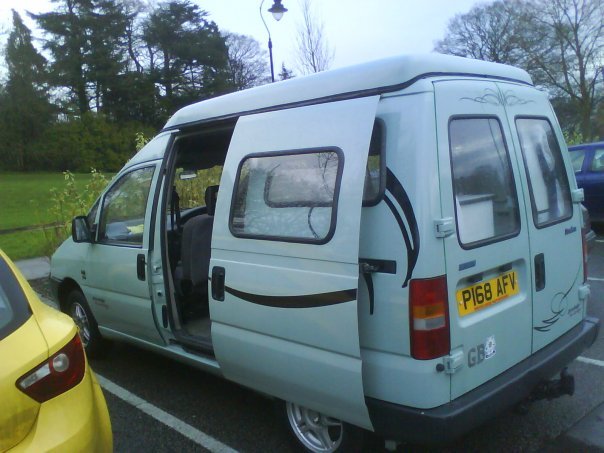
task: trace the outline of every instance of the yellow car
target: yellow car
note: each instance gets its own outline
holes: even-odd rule
[[[69,317],[42,303],[21,274],[0,249],[0,363],[0,452],[35,452],[50,451],[73,452],[112,452],[113,442],[109,416],[105,400],[100,387],[88,365],[76,326]]]

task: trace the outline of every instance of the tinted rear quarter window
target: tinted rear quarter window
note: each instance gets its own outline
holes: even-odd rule
[[[529,184],[530,195],[534,222],[537,228],[542,228],[566,220],[572,216],[572,207],[569,184],[560,148],[551,125],[546,118],[516,118],[516,125]]]
[[[12,333],[26,321],[31,315],[31,311],[25,295],[14,274],[4,259],[0,255],[0,341]]]

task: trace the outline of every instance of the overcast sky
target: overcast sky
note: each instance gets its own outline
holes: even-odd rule
[[[324,22],[324,29],[330,45],[335,49],[335,57],[332,67],[340,67],[398,54],[431,52],[436,41],[443,37],[449,20],[458,13],[465,13],[474,5],[485,0],[380,0],[371,2],[366,0],[313,0],[313,10]],[[260,18],[259,9],[262,0],[194,0],[222,30],[253,36],[266,49],[268,36]],[[299,0],[283,0],[282,4],[288,9],[280,22],[276,22],[267,10],[274,0],[265,0],[263,8],[265,19],[272,35],[275,66],[275,72],[278,73],[283,62],[290,69],[295,68],[295,44],[296,30],[301,18]],[[36,13],[51,11],[53,6],[49,0],[0,0],[0,27],[6,31],[11,22],[10,10],[14,7],[24,18],[26,10]],[[41,37],[40,32],[34,32],[36,37]],[[7,35],[3,35],[0,40],[4,42]],[[34,27],[30,21],[27,26]]]

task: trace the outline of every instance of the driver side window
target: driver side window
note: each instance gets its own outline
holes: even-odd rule
[[[154,172],[154,167],[146,167],[124,174],[104,196],[99,229],[99,242],[106,243],[142,246],[143,239],[145,215],[148,197]]]

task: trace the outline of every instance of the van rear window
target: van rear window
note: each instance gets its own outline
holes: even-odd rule
[[[516,235],[520,229],[518,201],[508,153],[499,121],[494,118],[473,118],[456,118],[451,121],[449,127],[451,159],[457,228],[460,244],[466,249],[497,241]]]
[[[339,150],[327,149],[292,153],[275,153],[258,156],[250,156],[243,160],[238,172],[234,199],[231,212],[230,229],[235,236],[299,242],[324,243],[330,239],[335,228],[335,213],[343,161]]]
[[[572,216],[572,205],[568,180],[560,148],[548,119],[538,118],[516,118],[516,124],[529,184],[534,224],[538,229],[567,219]]]

